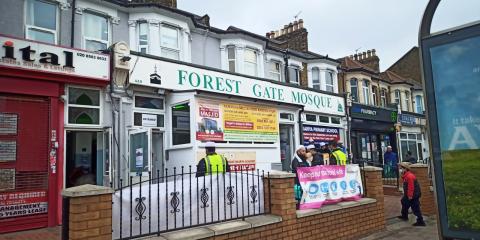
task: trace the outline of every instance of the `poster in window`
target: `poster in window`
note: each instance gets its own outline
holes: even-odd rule
[[[143,148],[137,148],[135,151],[135,167],[138,168],[143,169]]]
[[[451,43],[436,46],[429,49],[431,58],[437,118],[442,164],[448,227],[455,230],[480,232],[480,223],[478,218],[480,211],[480,187],[478,178],[480,166],[480,84],[480,36],[475,36]]]
[[[5,113],[0,113],[0,135],[17,135],[18,118],[17,114]]]
[[[278,113],[276,109],[245,104],[227,103],[221,103],[209,101],[198,101],[197,114],[197,126],[196,139],[202,141],[215,141],[262,142],[277,142],[279,134],[278,117]]]
[[[15,169],[13,168],[9,169],[0,169],[0,191],[11,190],[15,189]]]
[[[10,218],[15,217],[33,215],[42,214],[47,213],[48,209],[48,204],[47,193],[44,189],[40,191],[28,191],[14,192],[0,193],[0,219]]]
[[[310,140],[310,139],[314,140],[315,144],[319,145],[319,144],[323,143],[327,144],[332,141],[341,139],[340,138],[339,132],[339,128],[325,127],[321,126],[307,125],[303,125],[303,130],[304,144],[308,144]]]
[[[16,140],[0,140],[0,162],[5,162],[16,161],[17,147],[17,145]]]

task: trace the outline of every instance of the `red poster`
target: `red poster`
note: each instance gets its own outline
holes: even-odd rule
[[[40,191],[30,191],[14,192],[0,193],[0,219],[21,216],[32,215],[36,214],[47,213],[48,209],[47,196],[47,192],[44,190]]]

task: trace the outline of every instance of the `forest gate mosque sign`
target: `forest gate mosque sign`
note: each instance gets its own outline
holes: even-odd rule
[[[318,112],[335,115],[345,116],[344,99],[339,96],[331,95],[307,90],[299,88],[290,87],[266,81],[257,80],[246,77],[219,72],[155,59],[132,55],[131,64],[130,84],[140,85],[173,90],[189,90],[196,89],[206,91],[258,99],[292,104],[303,105],[305,111]]]

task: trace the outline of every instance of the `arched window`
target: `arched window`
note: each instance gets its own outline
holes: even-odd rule
[[[320,80],[320,72],[318,68],[317,67],[313,67],[315,68],[312,68],[312,87],[315,89],[319,90],[321,89]]]
[[[356,78],[352,78],[351,80],[350,78],[350,91],[353,103],[354,102],[358,102],[358,80]]]

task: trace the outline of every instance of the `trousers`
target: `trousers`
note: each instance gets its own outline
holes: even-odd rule
[[[413,213],[417,218],[417,222],[419,223],[423,223],[423,218],[420,207],[420,203],[419,198],[408,199],[408,197],[404,196],[403,196],[401,200],[402,207],[401,212],[402,217],[407,218],[408,218],[408,212],[409,208],[411,208]]]

